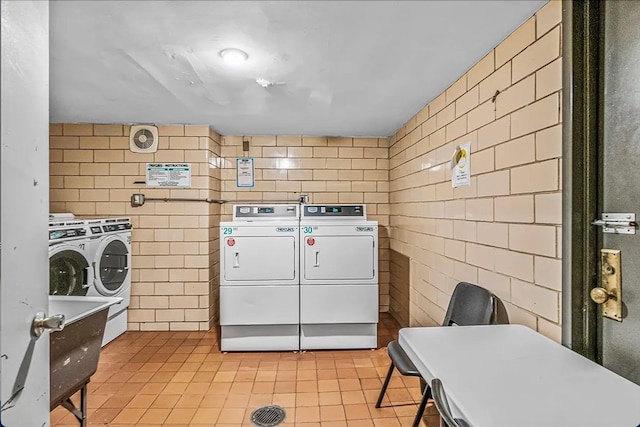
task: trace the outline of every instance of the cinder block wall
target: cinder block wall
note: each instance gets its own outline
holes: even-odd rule
[[[209,232],[208,236],[209,242],[209,317],[215,324],[219,319],[219,276],[220,270],[219,263],[219,227],[221,211],[221,205],[217,203],[209,204]],[[209,143],[207,153],[205,153],[208,165],[207,167],[209,180],[209,198],[212,200],[221,200],[221,169],[222,165],[221,154],[221,143],[222,139],[220,135],[212,129],[209,129]]]
[[[410,257],[410,312],[398,316],[410,318],[411,325],[435,325],[441,323],[454,286],[459,281],[469,281],[489,288],[502,299],[512,323],[524,324],[556,340],[560,341],[561,245],[561,106],[562,84],[561,33],[561,1],[551,1],[411,119],[390,140],[390,163],[391,249]],[[449,162],[456,146],[471,141],[471,186],[452,189]],[[402,312],[405,308],[392,306],[391,312]],[[402,299],[392,294],[391,301]]]
[[[223,166],[222,173],[222,198],[226,200],[275,200],[279,199],[296,200],[302,194],[308,194],[311,203],[341,203],[366,204],[368,219],[379,221],[379,256],[380,310],[387,312],[389,307],[389,221],[388,138],[349,138],[290,136],[222,136],[222,147]],[[244,156],[242,140],[249,141],[250,150],[247,154],[255,159],[255,189],[236,188],[236,171],[235,158]],[[231,220],[232,204],[224,204],[222,221]]]
[[[150,197],[220,198],[220,136],[206,126],[159,126],[159,148],[155,154],[136,154],[129,150],[129,125],[75,124],[50,124],[50,212],[71,212],[80,217],[99,217],[130,216],[133,222],[132,245],[132,295],[128,326],[130,330],[208,330],[218,316],[218,237],[219,205],[212,205],[202,202],[148,202],[142,207],[133,208],[130,204],[131,194],[140,192]],[[145,181],[146,162],[190,162],[192,167],[192,189],[150,189],[133,181]]]
[[[397,321],[401,327],[407,327],[410,323],[409,315],[410,309],[410,287],[411,279],[410,258],[394,250],[390,250],[390,299],[389,312]]]

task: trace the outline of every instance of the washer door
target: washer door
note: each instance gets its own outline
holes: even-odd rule
[[[82,252],[76,247],[64,245],[56,246],[50,251],[49,261],[50,263],[50,295],[77,296],[86,296],[89,288],[89,281],[91,277],[91,268],[89,262]]]
[[[97,252],[97,265],[95,266],[96,280],[96,289],[104,295],[116,295],[122,290],[129,273],[129,265],[130,253],[126,244],[120,236],[109,236],[103,240]]]

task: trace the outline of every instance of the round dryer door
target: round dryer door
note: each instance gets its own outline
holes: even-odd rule
[[[77,296],[86,296],[89,287],[88,282],[90,275],[90,268],[89,263],[85,256],[75,248],[62,245],[54,249],[49,258],[50,266],[50,295]]]
[[[108,295],[116,295],[122,290],[129,273],[129,259],[130,255],[127,245],[119,237],[111,236],[103,241],[97,253],[97,276],[96,287],[99,292]]]

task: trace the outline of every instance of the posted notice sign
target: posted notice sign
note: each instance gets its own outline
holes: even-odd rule
[[[471,142],[457,146],[452,157],[451,166],[452,174],[451,172],[452,187],[468,186],[471,182],[470,178],[471,176],[470,162],[471,146]]]
[[[191,167],[190,163],[147,163],[146,168],[146,183],[147,187],[161,187],[184,188],[191,188]]]
[[[254,187],[255,183],[254,176],[254,158],[236,158],[237,180],[237,188],[250,188]]]

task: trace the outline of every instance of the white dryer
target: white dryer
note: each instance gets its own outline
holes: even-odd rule
[[[299,350],[299,344],[299,251],[299,205],[235,205],[233,212],[233,221],[220,223],[220,303],[221,351],[232,351]]]
[[[69,213],[70,217],[51,217],[49,224],[49,263],[50,267],[49,290],[50,295],[79,296],[87,295],[93,283],[93,269],[89,247],[89,233],[84,221],[76,219]]]
[[[93,276],[93,285],[89,289],[88,296],[105,296],[122,297],[123,301],[110,307],[102,345],[105,345],[127,330],[127,309],[130,303],[131,295],[131,232],[132,226],[129,218],[109,218],[105,219],[92,219],[86,220],[89,237],[89,252]]]
[[[300,349],[310,349],[377,348],[378,298],[378,222],[366,220],[366,205],[303,205],[300,224],[301,234],[300,256],[301,270],[300,300],[301,326]]]

